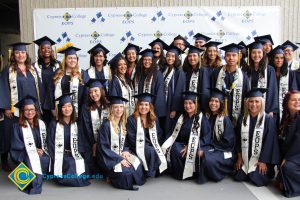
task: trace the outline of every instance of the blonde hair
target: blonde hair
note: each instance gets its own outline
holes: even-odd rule
[[[119,131],[119,124],[121,124],[122,131],[125,136],[126,134],[126,118],[127,120],[125,109],[124,103],[123,105],[123,109],[124,107],[123,113],[122,115],[119,123],[117,123],[115,117],[114,118],[113,107],[115,105],[111,105],[109,108],[109,111],[108,120],[111,122],[114,129],[115,133],[119,133],[120,129]]]
[[[246,125],[246,121],[248,116],[249,116],[250,113],[249,112],[248,105],[249,99],[252,97],[248,98],[245,100],[244,109],[244,113],[243,124]],[[259,125],[261,125],[263,116],[264,116],[265,108],[265,101],[263,97],[259,97],[259,98],[261,101],[261,109],[259,113],[260,114],[258,115],[262,117],[259,119],[257,120],[260,120],[258,124]]]

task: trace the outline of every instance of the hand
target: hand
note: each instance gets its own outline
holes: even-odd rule
[[[244,163],[242,157],[240,153],[238,153],[238,157],[236,163],[235,164],[235,168],[236,170],[240,170]]]
[[[43,150],[38,148],[37,149],[38,154],[41,158],[43,154]]]
[[[125,167],[129,168],[131,166],[130,162],[125,159],[121,161],[121,164]]]
[[[269,112],[268,114],[271,118],[272,116],[273,118],[274,114],[273,112]]]
[[[267,172],[267,165],[265,163],[259,162],[258,161],[257,165],[259,168],[259,173],[263,175],[265,175]]]
[[[96,157],[97,143],[93,144],[92,150],[93,152],[92,156],[95,157]]]
[[[172,111],[170,114],[170,118],[175,118],[176,114],[176,111]]]
[[[200,158],[204,157],[204,151],[203,150],[199,150],[198,153],[198,155]]]
[[[5,112],[5,116],[10,119],[14,118],[13,117],[13,114],[10,109],[6,109]]]
[[[280,167],[281,165],[281,167],[285,164],[286,160],[284,159],[281,164]]]
[[[128,160],[128,158],[132,155],[127,151],[125,151],[121,153],[121,156],[127,160]]]
[[[180,152],[183,158],[184,157],[185,157],[187,153],[187,150],[188,146],[186,145],[184,145],[184,147]]]

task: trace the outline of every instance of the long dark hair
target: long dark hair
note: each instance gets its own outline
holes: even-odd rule
[[[98,53],[102,52],[104,56],[105,60],[103,62],[103,66],[105,66],[107,64],[108,60],[107,61],[107,56],[103,50],[99,50],[101,51],[92,51],[92,53],[90,55],[90,66],[91,66],[95,67],[96,65],[95,60],[94,62],[94,58]]]
[[[106,97],[105,90],[103,88],[99,88],[100,90],[101,95],[100,100],[101,107],[102,109],[106,109],[108,107],[109,103],[109,102]],[[88,106],[90,110],[94,110],[97,109],[97,105],[95,101],[92,100],[89,94],[89,91],[88,93]]]
[[[220,107],[217,114],[219,116],[225,116],[226,115],[225,110],[225,100],[221,100],[218,98],[220,103]],[[209,108],[207,113],[205,114],[209,117],[214,115],[213,114],[210,108]]]
[[[199,70],[200,66],[201,68],[201,62],[202,58],[200,54],[197,54],[199,58],[199,62],[197,63],[198,67],[195,69],[194,70],[188,61],[188,57],[190,53],[188,53],[188,55],[185,59],[182,67],[184,72],[189,73],[190,73],[196,70],[196,71]]]
[[[168,70],[164,78],[165,80],[166,78],[174,67],[175,71],[177,71],[181,66],[181,62],[178,56],[175,54],[175,61],[173,65],[171,66],[167,64],[167,61],[165,64],[163,69],[162,70],[163,73],[168,67]]]
[[[24,127],[25,129],[27,126],[26,120],[27,120],[24,115],[24,105],[20,110],[19,118],[19,122],[20,126]],[[39,110],[36,104],[34,104],[36,114],[33,120],[33,128],[37,128],[39,127],[39,123],[40,115]]]
[[[145,78],[146,84],[149,84],[150,81],[152,76],[153,76],[153,81],[157,79],[156,78],[157,73],[155,73],[157,70],[156,66],[154,62],[153,57],[152,58],[152,62],[151,66],[147,72],[148,73],[146,73],[144,68],[143,65],[143,61],[144,57],[143,55],[141,59],[140,59],[138,63],[134,80],[134,83],[138,83],[143,73],[145,73],[146,75],[146,80]]]
[[[38,50],[38,61],[37,61],[39,65],[43,65],[45,64],[44,61],[43,54],[42,56],[41,45]],[[50,60],[50,66],[55,66],[56,63],[60,63],[55,59],[55,57],[54,53],[55,54],[52,48],[51,47]]]
[[[114,75],[118,77],[119,77],[120,81],[125,85],[126,84],[131,85],[131,81],[129,75],[128,77],[127,70],[125,76],[125,80],[121,79],[118,72],[118,64],[120,60],[124,60],[127,66],[128,69],[128,62],[123,56],[121,57],[120,57],[115,61],[111,64],[111,67],[112,75]]]
[[[267,61],[267,56],[265,52],[263,50],[263,56],[259,63],[259,71],[258,69],[260,76],[264,77],[266,76],[265,71],[268,62]],[[254,68],[254,62],[251,58],[251,54],[250,56],[249,59],[249,64],[247,72],[247,73],[250,77],[252,73],[255,69]],[[252,51],[253,50],[251,50],[250,55]]]
[[[63,119],[64,117],[62,111],[62,105],[58,105],[58,122],[63,125],[66,125],[65,121]],[[74,105],[72,104],[73,111],[71,115],[70,124],[75,123],[76,121],[76,113]]]
[[[282,67],[280,69],[280,75],[284,76],[287,75],[288,71],[288,63],[284,55],[283,54],[284,61]],[[276,60],[274,59],[277,54],[271,57],[270,65],[271,64],[274,68],[276,72],[276,67],[274,61]]]
[[[18,69],[18,65],[16,61],[14,55],[14,51],[13,54],[10,59],[10,66],[12,66],[15,71]],[[27,51],[26,54],[26,59],[24,64],[25,64],[27,70],[31,69],[31,59]]]

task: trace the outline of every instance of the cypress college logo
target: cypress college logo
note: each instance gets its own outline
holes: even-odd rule
[[[61,23],[61,25],[66,26],[70,25],[74,25],[75,21],[81,19],[85,19],[86,17],[86,15],[85,14],[81,14],[77,13],[76,14],[72,14],[68,12],[66,12],[60,15],[47,15],[47,18],[53,20],[59,20],[59,23]]]
[[[20,190],[24,190],[36,177],[36,176],[22,161],[8,176],[8,177]]]

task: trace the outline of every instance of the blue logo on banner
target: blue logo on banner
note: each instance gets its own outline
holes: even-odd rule
[[[127,31],[129,32],[126,32],[124,36],[122,36],[121,40],[120,38],[121,42],[121,43],[127,41],[128,42],[132,42],[136,39],[135,38],[131,32],[132,31]]]
[[[91,20],[92,23],[96,23],[97,21],[101,23],[105,22],[106,19],[104,17],[101,12],[100,12],[96,13],[96,14]]]
[[[155,15],[151,18],[151,22],[154,22],[165,21],[166,19],[163,14],[162,11],[159,11],[155,14],[157,15]]]
[[[57,39],[56,41],[59,43],[63,42],[62,41],[68,42],[72,41],[71,40],[68,35],[67,32],[63,32]]]
[[[133,15],[133,14],[128,11],[126,11],[123,16],[125,16],[123,17],[127,20],[122,20],[122,23],[125,24],[132,24],[135,22],[133,21],[135,20],[131,19]]]
[[[250,40],[256,36],[257,36],[257,32],[258,31],[255,30],[251,31],[251,33],[245,38],[248,40]]]
[[[158,29],[153,35],[155,36],[153,37],[159,38],[163,35]]]
[[[215,17],[214,15],[211,19],[211,21],[215,21],[214,22],[218,19],[224,21],[225,17],[223,15],[221,10],[220,10],[216,12]]]
[[[189,10],[185,12],[184,15],[185,18],[187,18],[183,20],[183,23],[195,23],[195,20],[192,20],[191,18],[193,15]]]

